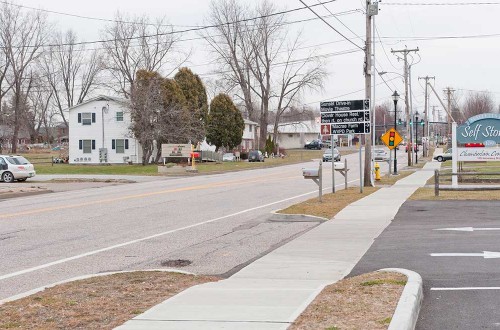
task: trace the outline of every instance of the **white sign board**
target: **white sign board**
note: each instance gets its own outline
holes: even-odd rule
[[[500,148],[458,148],[458,161],[500,161]]]
[[[162,156],[163,158],[170,157],[189,158],[191,154],[191,145],[189,144],[162,144]]]

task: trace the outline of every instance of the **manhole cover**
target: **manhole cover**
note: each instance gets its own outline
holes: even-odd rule
[[[166,267],[184,267],[190,265],[192,262],[189,260],[178,259],[176,260],[169,260],[163,261],[161,262],[161,266]]]

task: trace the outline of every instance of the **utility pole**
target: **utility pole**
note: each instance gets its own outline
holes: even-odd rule
[[[408,62],[407,57],[410,52],[415,52],[420,51],[418,47],[415,49],[408,49],[406,48],[402,50],[391,50],[391,53],[395,54],[398,53],[403,53],[404,63],[404,70],[405,92],[405,110],[407,126],[407,140],[408,152],[407,151],[408,157],[408,166],[412,166],[412,156],[413,146],[409,143],[408,143],[411,139],[410,122],[411,119],[409,106],[408,81],[408,72],[409,74],[408,66]]]
[[[374,106],[372,98],[372,83],[372,59],[371,61],[372,53],[372,16],[377,15],[378,13],[378,2],[371,3],[371,0],[366,0],[366,30],[365,53],[365,92],[365,99],[370,100],[370,108],[371,116],[374,116]],[[364,167],[363,182],[364,186],[371,186],[372,182],[371,149],[371,133],[369,134],[365,134],[365,152]],[[371,128],[375,130],[375,127]]]
[[[424,157],[428,157],[428,149],[426,145],[429,141],[429,136],[430,128],[429,130],[428,101],[429,97],[428,90],[428,84],[430,79],[435,79],[435,77],[431,77],[428,76],[424,77],[420,77],[417,79],[421,80],[421,79],[425,80],[425,92],[424,113],[424,124],[426,129],[425,130],[424,134],[427,138],[427,142],[423,144],[423,149]]]

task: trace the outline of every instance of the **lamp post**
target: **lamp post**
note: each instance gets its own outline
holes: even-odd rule
[[[419,114],[417,110],[415,113],[415,147],[414,145],[415,151],[415,164],[418,164],[418,159],[417,155],[418,151],[418,133],[419,117],[418,119]]]
[[[397,130],[397,104],[400,95],[395,90],[392,96],[394,104],[394,129]],[[399,174],[397,172],[397,152],[396,147],[392,150],[394,150],[394,167],[393,174],[395,175]]]

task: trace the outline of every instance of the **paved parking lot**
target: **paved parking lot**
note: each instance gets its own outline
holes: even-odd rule
[[[500,313],[498,312],[500,304],[500,203],[496,201],[408,201],[402,206],[393,222],[379,237],[353,270],[350,276],[388,267],[406,268],[417,272],[422,276],[424,283],[424,299],[416,329],[500,329]]]

